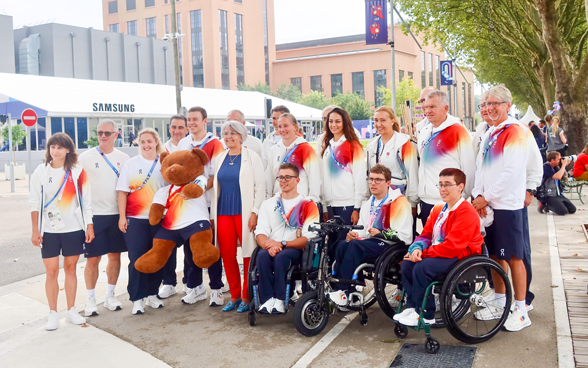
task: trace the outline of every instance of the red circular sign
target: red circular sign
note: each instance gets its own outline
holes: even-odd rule
[[[37,122],[37,115],[35,111],[29,108],[23,111],[21,116],[21,120],[23,124],[29,127],[30,127],[34,126]]]

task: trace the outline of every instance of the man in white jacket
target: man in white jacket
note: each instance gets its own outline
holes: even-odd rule
[[[423,89],[420,94],[419,101],[418,101],[423,109],[424,112],[424,106],[425,100],[427,95],[432,92],[436,90],[434,87],[429,86]],[[425,116],[425,118],[415,125],[416,133],[416,134],[417,139],[420,133],[429,123],[428,119]]]
[[[372,196],[362,205],[358,225],[363,225],[364,230],[352,231],[347,234],[346,240],[337,244],[336,253],[335,274],[339,279],[350,280],[356,268],[361,264],[367,262],[375,262],[378,256],[383,253],[390,242],[409,245],[412,241],[412,224],[413,220],[411,206],[407,199],[402,195],[399,189],[390,189],[391,171],[380,163],[370,169],[368,182]],[[338,305],[344,307],[349,303],[349,296],[355,289],[352,285],[340,282],[333,286],[334,291],[328,294],[329,298]]]
[[[188,131],[187,128],[187,119],[182,115],[173,115],[170,119],[169,129],[169,133],[171,137],[164,145],[165,150],[169,153],[173,153],[178,149],[178,145],[181,140],[186,137]]]
[[[457,168],[466,174],[466,184],[462,196],[468,199],[474,186],[475,160],[470,134],[458,119],[448,114],[449,100],[446,93],[437,90],[428,94],[425,99],[424,111],[429,123],[420,133],[418,143],[418,151],[420,158],[418,192],[421,210],[419,216],[424,227],[431,210],[435,204],[442,202],[437,186],[439,174],[445,168]]]
[[[260,139],[248,133],[247,139],[242,143],[243,147],[247,148],[253,151],[262,157],[263,145]],[[230,111],[227,115],[227,121],[233,120],[241,123],[245,126],[246,125],[245,116],[240,110],[235,109]],[[227,148],[223,138],[221,142],[225,148]]]
[[[281,115],[285,113],[290,113],[290,111],[287,107],[282,105],[279,105],[272,108],[271,113],[272,120],[272,124],[274,128],[274,131],[268,134],[263,142],[262,151],[261,157],[264,168],[267,167],[268,162],[271,149],[276,144],[281,141],[281,137],[278,133],[278,120]]]

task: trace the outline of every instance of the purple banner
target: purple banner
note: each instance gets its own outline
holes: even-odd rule
[[[383,44],[388,43],[387,11],[387,0],[366,0],[365,5],[366,3],[366,44]]]

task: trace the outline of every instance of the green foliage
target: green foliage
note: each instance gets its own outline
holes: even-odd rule
[[[411,100],[415,107],[420,96],[420,89],[416,87],[413,78],[405,78],[401,82],[396,83],[396,106],[394,110],[397,116],[402,116],[406,122],[410,118],[403,116],[403,111],[402,107],[405,106],[406,101]],[[391,89],[383,86],[378,87],[378,92],[383,94],[383,104],[390,106],[391,104]]]
[[[367,120],[372,116],[373,112],[372,108],[374,104],[362,98],[359,94],[351,92],[344,93],[346,94],[339,93],[334,97],[332,98],[332,102],[331,104],[339,106],[348,112],[352,120]]]
[[[300,104],[318,109],[322,109],[331,104],[331,99],[327,98],[322,92],[316,91],[312,91],[302,95],[296,102]]]
[[[88,146],[88,148],[92,147],[96,147],[100,144],[99,143],[97,136],[97,126],[91,128],[91,132],[90,136],[88,140],[84,141],[84,144]]]
[[[255,86],[245,85],[247,84],[242,84],[242,83],[238,85],[238,90],[241,91],[255,91],[270,95],[273,95],[271,91],[271,87],[268,85],[264,83],[258,82]]]
[[[273,95],[275,96],[282,99],[293,102],[296,102],[302,95],[302,94],[297,86],[290,84],[288,85],[284,83],[278,87],[277,92]]]
[[[27,135],[26,131],[20,126],[22,125],[14,125],[16,126],[12,126],[12,134],[13,146],[13,150],[18,146],[22,144]],[[9,128],[7,123],[2,132],[3,139],[6,141],[10,140],[9,139]]]

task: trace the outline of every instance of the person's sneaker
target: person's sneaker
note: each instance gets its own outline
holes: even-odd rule
[[[140,314],[144,314],[145,312],[143,299],[139,299],[141,300],[138,300],[133,303],[132,314],[135,315]]]
[[[534,308],[532,304],[526,304],[526,309],[527,313],[533,310]]]
[[[106,294],[104,303],[104,307],[110,310],[110,311],[114,311],[121,310],[122,308],[122,304],[118,301],[113,292]]]
[[[259,309],[259,312],[271,314],[276,300],[275,298],[271,298],[264,303],[263,303]]]
[[[173,295],[177,294],[177,290],[175,286],[171,285],[163,285],[159,290],[158,294],[159,298],[164,299],[171,297]]]
[[[45,327],[46,331],[51,331],[56,330],[59,326],[59,314],[55,311],[51,310],[49,314],[47,323]]]
[[[407,308],[400,313],[398,313],[393,316],[393,320],[398,321],[402,318],[403,318],[409,315],[413,312],[415,312],[415,308]]]
[[[487,321],[491,320],[500,319],[504,312],[504,308],[497,305],[490,304],[490,305],[487,304],[485,308],[477,310],[474,314],[474,317],[478,320],[483,321]]]
[[[274,306],[273,304],[272,310],[272,314],[284,314],[285,312],[285,305],[283,300],[275,299]]]
[[[191,289],[190,293],[185,296],[181,299],[182,303],[187,304],[194,304],[199,301],[204,300],[205,300],[207,296],[207,292],[205,287],[203,286],[205,285],[200,285],[195,288]]]
[[[220,306],[224,305],[224,299],[221,290],[211,290],[210,298],[209,302],[209,306]]]
[[[396,289],[392,294],[388,300],[389,305],[393,308],[397,308],[398,307],[401,296],[401,291],[398,289]]]
[[[538,209],[537,207],[538,212],[543,214],[548,212],[547,208],[546,207],[543,203],[539,202]]]
[[[75,307],[72,307],[71,309],[67,311],[65,321],[77,325],[81,325],[85,323],[86,323],[86,319],[80,315]]]
[[[512,312],[510,314],[503,327],[508,331],[514,332],[519,331],[527,327],[531,326],[531,321],[526,312],[524,313],[517,308]]]
[[[95,297],[88,297],[86,301],[84,312],[85,316],[88,317],[95,316],[99,315],[96,303],[96,301]]]
[[[327,294],[328,298],[332,301],[338,306],[342,307],[346,307],[349,303],[346,293],[342,290],[338,290],[338,291],[331,292]]]
[[[440,311],[440,298],[439,294],[434,294],[435,300],[435,311],[438,312]]]
[[[158,295],[151,295],[146,298],[146,302],[145,304],[150,307],[156,309],[163,308],[164,306],[163,302],[156,296]]]
[[[407,326],[416,326],[418,325],[419,315],[413,308],[410,308],[409,312],[403,315],[402,314],[397,317],[399,318],[393,318],[401,324]]]
[[[190,294],[193,289],[193,288],[186,287],[188,286],[185,283],[183,286],[183,291],[186,295]]]
[[[485,306],[491,304],[496,299],[496,295],[494,290],[492,288],[491,290],[487,295],[483,297],[484,304],[482,305]]]

